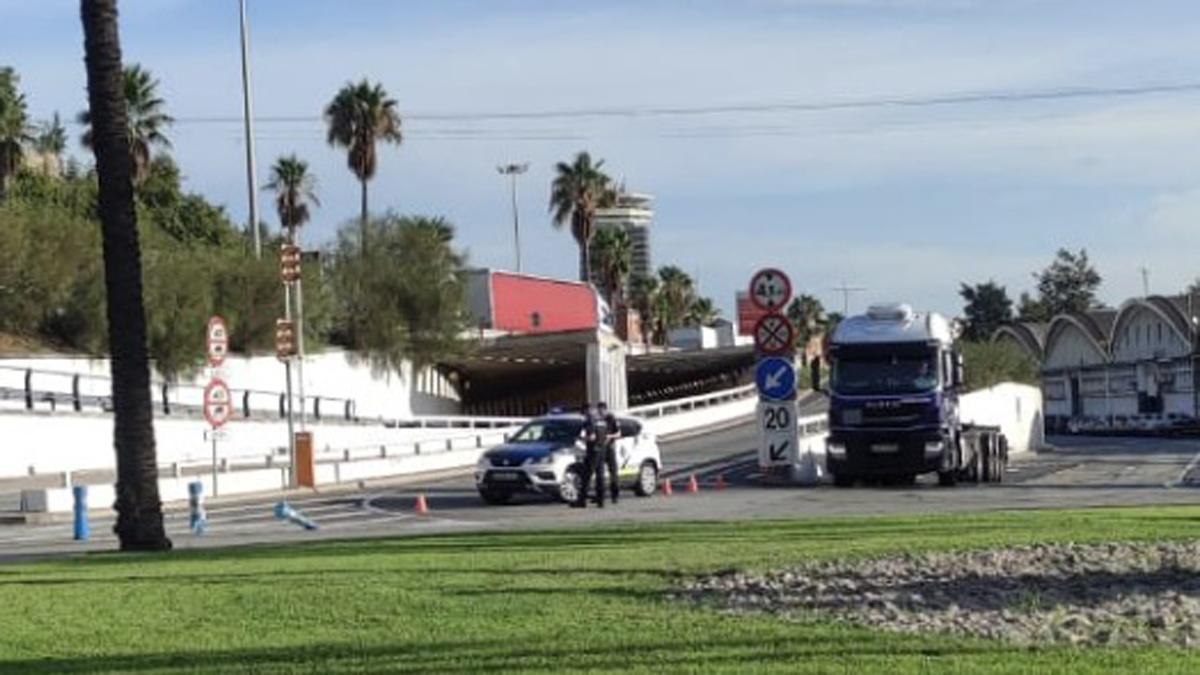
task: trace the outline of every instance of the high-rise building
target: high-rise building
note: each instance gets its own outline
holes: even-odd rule
[[[621,228],[627,233],[631,246],[631,261],[630,276],[653,274],[650,244],[650,227],[654,214],[652,203],[653,195],[623,192],[618,195],[615,206],[596,210],[596,231],[605,228]],[[593,255],[591,277],[594,285],[602,286],[602,280]]]

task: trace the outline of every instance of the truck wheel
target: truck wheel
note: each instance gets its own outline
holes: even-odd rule
[[[991,483],[996,481],[996,464],[997,456],[995,444],[989,443],[987,449],[982,455],[982,470],[983,482]]]
[[[969,470],[969,481],[977,484],[981,484],[988,481],[984,463],[984,456],[990,450],[985,450],[977,448],[972,458]]]
[[[658,471],[653,461],[647,460],[641,466],[639,470],[637,482],[635,486],[635,494],[641,497],[647,497],[653,495],[657,488],[658,482]]]
[[[937,473],[939,486],[948,487],[952,487],[956,485],[959,477],[957,470],[951,470],[949,471],[940,471]]]
[[[841,488],[846,488],[853,487],[855,481],[853,477],[845,474],[833,474],[832,479],[835,486]]]

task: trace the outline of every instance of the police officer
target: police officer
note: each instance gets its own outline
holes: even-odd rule
[[[578,508],[586,507],[587,494],[594,478],[596,489],[596,505],[602,509],[604,505],[605,470],[604,444],[607,433],[607,426],[602,417],[596,415],[590,406],[585,404],[580,407],[584,422],[582,432],[586,449],[578,498],[572,506]]]
[[[617,449],[616,445],[620,435],[619,424],[616,417],[608,408],[606,403],[602,401],[597,404],[597,414],[601,419],[604,430],[603,449],[603,464],[598,491],[603,491],[603,468],[607,468],[611,485],[611,497],[613,504],[617,504],[619,497],[619,479]]]

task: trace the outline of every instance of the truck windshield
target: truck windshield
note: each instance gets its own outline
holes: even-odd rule
[[[573,443],[580,435],[583,425],[582,420],[552,420],[536,420],[527,424],[515,433],[509,441],[513,443],[534,443],[538,442]]]
[[[859,357],[835,360],[832,373],[832,387],[835,392],[843,394],[890,394],[923,392],[931,390],[937,386],[937,365],[931,357],[893,356],[867,359]]]

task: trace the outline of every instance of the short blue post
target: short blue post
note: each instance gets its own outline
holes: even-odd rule
[[[204,489],[202,481],[193,481],[188,485],[189,495],[189,527],[196,535],[203,534],[206,529],[208,524],[203,502]]]
[[[90,534],[90,528],[88,518],[87,493],[87,485],[77,485],[73,487],[74,507],[74,539],[77,541],[88,541]]]

